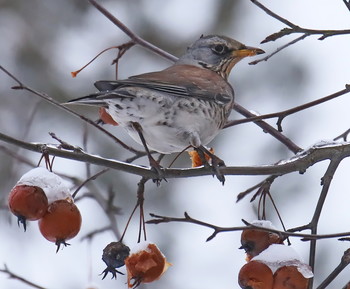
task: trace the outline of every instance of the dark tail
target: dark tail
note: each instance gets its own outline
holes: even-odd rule
[[[100,97],[106,93],[96,93],[86,96],[70,100],[66,103],[64,104],[77,104],[88,105],[97,106],[101,106],[105,105],[105,102],[103,98]]]

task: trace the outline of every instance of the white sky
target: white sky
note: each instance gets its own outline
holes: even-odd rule
[[[79,237],[91,231],[96,220],[108,221],[100,209],[90,199],[79,203],[83,219],[83,228],[79,236],[71,241],[72,245],[56,254],[54,246],[41,237],[36,224],[32,224],[19,240],[16,226],[3,222],[0,239],[11,237],[12,242],[2,242],[0,249],[0,264],[6,263],[10,269],[34,282],[51,289],[88,288],[88,284],[95,284],[97,288],[126,288],[125,277],[119,275],[117,281],[107,278],[102,281],[98,275],[105,267],[101,259],[102,248],[114,238],[111,233],[100,234],[92,243],[78,241]],[[309,72],[307,81],[302,88],[296,86],[296,91],[302,94],[295,101],[295,105],[310,101],[341,90],[350,80],[349,36],[339,36],[328,38],[321,42],[311,36],[273,57],[269,61],[253,66],[247,65],[247,60],[236,66],[230,79],[235,86],[237,98],[240,103],[249,99],[250,108],[265,113],[286,109],[290,103],[283,100],[284,95],[277,95],[281,88],[271,89],[263,88],[258,95],[259,100],[250,101],[257,97],[254,89],[245,91],[238,80],[247,77],[253,82],[255,78],[263,78],[266,83],[274,83],[278,75],[270,67],[277,63],[283,68],[287,59],[291,58],[295,61],[304,63]],[[189,224],[148,226],[148,233],[152,241],[160,243],[164,234],[171,237],[173,250],[168,259],[173,265],[158,282],[143,288],[191,289],[206,288],[237,288],[237,277],[239,269],[245,262],[244,252],[238,250],[240,233],[222,233],[208,243],[204,241],[213,232],[204,228]],[[254,210],[247,200],[235,204],[236,195],[261,179],[257,178],[228,177],[224,188],[216,179],[205,177],[191,179],[171,180],[176,190],[174,209],[179,217],[186,211],[195,218],[222,226],[242,226],[241,219],[252,220],[256,218]],[[80,30],[60,31],[56,43],[45,43],[59,64],[56,72],[60,81],[67,83],[75,97],[93,91],[92,82],[100,77],[90,70],[74,81],[67,72],[78,68],[104,47],[110,46],[112,42],[125,37],[95,10],[91,8]],[[167,0],[159,14],[160,1],[152,0],[147,2],[145,13],[168,33],[169,39],[195,39],[212,25],[211,13],[216,0]],[[285,124],[286,134],[294,121],[299,120],[301,125],[297,135],[292,137],[301,147],[307,147],[323,139],[331,139],[349,128],[350,95],[345,95],[340,98],[286,119]],[[341,0],[272,0],[263,2],[275,12],[300,26],[318,29],[350,29],[350,13]],[[252,125],[246,125],[223,132],[216,149],[228,165],[267,164],[278,161],[268,152],[263,156],[261,148],[268,137],[260,135]],[[287,227],[299,226],[311,216],[321,189],[319,183],[327,164],[319,164],[302,176],[294,174],[278,181],[280,189],[284,186],[290,191],[293,185],[287,182],[305,182],[309,187],[302,192],[296,192],[293,203],[283,207],[283,216],[287,222]],[[348,205],[350,200],[348,179],[350,162],[346,160],[341,166],[335,177],[321,218],[320,233],[330,233],[347,230],[350,219]],[[277,21],[269,17],[249,1],[242,1],[235,16],[242,15],[236,27],[232,27],[231,36],[249,45],[257,46],[264,37],[285,27]],[[320,257],[324,247],[334,246],[333,254],[326,257],[330,266],[319,273],[317,285],[338,263],[348,244],[334,241],[319,241]],[[131,61],[132,72],[121,69],[121,77],[162,68],[168,64],[164,60],[155,61],[136,55]],[[106,7],[128,25],[130,18],[130,10],[125,8],[123,3],[105,2]],[[8,289],[29,288],[0,274],[0,287]],[[294,249],[307,260],[308,244],[292,238]],[[259,46],[270,53],[286,42],[291,37]],[[331,288],[341,288],[349,278],[345,270]],[[136,227],[131,229],[129,242],[135,242]],[[62,166],[68,174],[76,172],[76,167],[67,168]],[[261,144],[251,136],[255,133],[262,138]],[[151,188],[149,194],[157,196],[157,188]],[[135,183],[135,178],[126,175],[125,179]],[[156,213],[167,215],[160,207]],[[134,65],[142,58],[142,65]],[[84,87],[81,91],[82,83],[91,83]],[[233,145],[224,145],[229,139]],[[280,191],[276,195],[285,193]]]

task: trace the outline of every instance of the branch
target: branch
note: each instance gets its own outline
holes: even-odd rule
[[[101,175],[108,171],[109,169],[107,168],[105,169],[104,169],[91,176],[84,181],[77,187],[72,195],[72,198],[75,199],[77,194],[82,187],[83,187],[89,182],[96,179],[97,178]]]
[[[347,141],[347,138],[350,133],[350,129],[346,130],[345,132],[338,136],[333,139],[335,141],[340,139],[344,139],[342,140]]]
[[[253,122],[264,130],[263,131],[268,133],[272,136],[278,140],[283,144],[290,150],[295,154],[301,151],[302,151],[302,149],[276,129],[267,123],[261,120],[257,120]],[[236,103],[235,103],[233,109],[244,116],[251,119],[257,117],[259,116],[257,116],[248,110]],[[231,125],[229,123],[225,125],[225,128]]]
[[[45,289],[45,288],[38,285],[16,274],[9,270],[5,263],[4,265],[4,269],[0,269],[0,272],[5,273],[9,275],[9,278],[12,278],[17,280],[21,282],[34,288],[41,289]]]
[[[291,41],[286,44],[279,47],[273,52],[264,57],[260,59],[258,59],[249,63],[249,65],[255,65],[260,62],[265,61],[266,61],[271,58],[271,57],[279,52],[284,49],[304,39],[310,35],[308,34],[303,34],[303,35]]]
[[[279,163],[271,165],[241,167],[235,166],[230,166],[218,168],[221,173],[225,175],[282,175],[294,172],[298,172],[303,173],[308,168],[316,163],[336,157],[342,159],[350,156],[350,143],[346,142],[344,143],[319,143],[308,149],[287,160],[281,161]],[[44,150],[50,155],[78,161],[93,164],[118,170],[152,179],[158,176],[152,169],[142,166],[104,158],[86,153],[83,151],[71,151],[60,149],[54,146],[41,143],[31,143],[22,141],[11,137],[0,132],[0,140],[28,150],[40,153]],[[212,169],[201,166],[197,168],[179,169],[162,169],[165,178],[182,178],[208,175],[212,175]]]
[[[0,70],[1,70],[11,78],[18,84],[17,86],[13,86],[12,89],[19,90],[25,90],[30,92],[38,96],[42,99],[59,108],[66,111],[67,112],[74,116],[79,118],[98,129],[111,138],[120,145],[124,148],[134,153],[139,156],[140,155],[145,155],[145,153],[143,152],[138,151],[132,148],[121,141],[112,134],[93,121],[79,114],[67,107],[56,101],[45,93],[39,92],[27,86],[19,80],[7,70],[2,66],[0,64]]]
[[[325,201],[328,194],[331,182],[338,167],[342,159],[335,156],[331,161],[323,177],[321,182],[322,188],[313,217],[310,223],[311,234],[317,234],[318,224]],[[316,240],[311,240],[310,244],[309,265],[311,266],[313,273],[315,268],[316,248]],[[310,289],[314,280],[310,280]]]
[[[294,28],[298,28],[298,26],[284,18],[275,13],[270,10],[265,6],[258,1],[256,0],[251,0],[251,2],[257,6],[270,16],[285,24],[290,27],[296,29]]]
[[[99,190],[94,184],[94,182],[90,182],[86,184],[90,193],[85,193],[80,197],[79,197],[74,201],[77,201],[83,198],[92,198],[101,207],[103,211],[106,215],[109,220],[110,224],[107,226],[110,231],[112,231],[116,239],[120,239],[121,234],[120,233],[117,223],[117,222],[118,217],[116,216],[121,214],[121,208],[117,207],[113,203],[115,196],[115,191],[114,193],[111,189],[108,191],[108,195],[106,199]]]
[[[301,111],[320,104],[326,102],[350,92],[350,84],[346,84],[344,89],[339,91],[332,94],[316,100],[300,105],[293,108],[278,112],[256,116],[251,117],[244,119],[239,120],[235,120],[228,122],[225,126],[225,128],[244,123],[251,122],[255,122],[260,120],[274,118],[278,118],[278,119],[277,123],[279,132],[282,132],[282,128],[281,124],[283,119],[288,116]]]
[[[265,61],[280,51],[301,40],[302,40],[311,35],[322,35],[317,40],[323,40],[328,37],[338,35],[350,34],[350,29],[338,30],[326,30],[310,29],[301,27],[297,25],[275,13],[262,4],[257,0],[249,0],[254,4],[262,10],[271,17],[288,26],[288,28],[284,28],[278,32],[272,34],[266,37],[261,43],[265,43],[276,40],[285,36],[296,33],[302,33],[303,35],[280,47],[274,52],[261,59],[252,62],[249,64],[256,64],[262,61]],[[345,4],[350,11],[350,4],[345,0],[343,0]]]
[[[201,226],[209,228],[215,230],[205,241],[210,241],[218,234],[224,232],[228,232],[241,231],[249,228],[253,229],[257,229],[277,234],[284,239],[288,237],[298,237],[305,241],[320,239],[324,239],[337,238],[350,235],[350,232],[345,232],[333,234],[324,234],[322,235],[297,233],[288,231],[282,231],[274,229],[257,226],[253,225],[246,221],[242,220],[246,226],[222,227],[215,225],[193,218],[185,211],[184,216],[180,218],[176,217],[172,217],[162,216],[151,213],[150,216],[154,218],[145,222],[148,224],[157,224],[175,222],[179,222],[195,224]]]
[[[272,34],[262,41],[263,44],[270,41],[274,41],[284,36],[294,33],[300,33],[307,34],[307,36],[312,35],[323,35],[318,40],[322,40],[328,37],[338,35],[350,34],[350,29],[340,30],[326,30],[310,29],[301,27],[295,24],[273,12],[257,0],[251,0],[251,2],[257,6],[270,16],[290,27],[291,28],[286,28],[277,33]]]
[[[102,227],[98,229],[94,230],[91,232],[87,234],[82,237],[81,236],[81,241],[85,241],[86,240],[90,241],[96,236],[99,234],[104,233],[104,232],[112,230],[112,226],[111,225],[107,225],[109,226]]]
[[[270,176],[268,177],[262,181],[253,186],[238,194],[237,197],[236,202],[238,203],[240,201],[249,194],[254,191],[260,188],[267,183],[271,183],[276,177],[277,176]],[[250,201],[251,203],[253,200],[253,198],[255,198],[255,194],[254,196]]]
[[[119,28],[127,35],[136,43],[146,48],[151,50],[157,54],[166,58],[174,62],[178,59],[178,58],[159,48],[151,44],[143,39],[133,32],[124,24],[98,3],[94,0],[87,0],[95,7],[105,16]],[[262,127],[266,131],[286,145],[290,149],[295,153],[301,150],[299,147],[294,144],[288,139],[282,135],[272,127],[268,124],[263,122],[259,122],[258,125]],[[249,111],[240,106],[239,110],[236,105],[235,109],[239,112],[244,115],[249,115]],[[253,114],[249,116],[254,116]]]
[[[15,160],[16,160],[21,163],[25,164],[31,167],[35,167],[37,164],[36,165],[33,161],[26,158],[20,155],[16,152],[13,151],[2,145],[0,145],[0,151],[1,151],[8,156],[10,156]]]
[[[348,0],[343,0],[344,3],[350,12],[350,1],[349,0],[347,1]]]
[[[341,271],[342,271],[349,265],[350,261],[350,249],[347,249],[344,253],[339,264],[332,272],[317,288],[317,289],[321,289],[328,288],[327,286],[338,276]]]
[[[210,228],[214,230],[214,233],[207,238],[206,241],[209,241],[213,239],[217,234],[221,232],[234,231],[239,231],[243,230],[247,228],[246,226],[236,227],[226,227],[228,228],[219,227],[215,225],[207,223],[191,217],[189,215],[186,211],[183,218],[170,217],[162,216],[151,213],[150,216],[156,219],[153,219],[145,222],[148,224],[158,224],[162,223],[179,222],[190,223]]]
[[[88,0],[91,4],[105,16],[120,29],[127,35],[130,37],[133,42],[142,46],[171,61],[175,62],[178,58],[163,50],[143,39],[131,30],[118,19],[115,17],[107,10],[97,2],[94,0]]]

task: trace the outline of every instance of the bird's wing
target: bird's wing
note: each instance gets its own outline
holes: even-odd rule
[[[187,87],[177,85],[173,85],[168,83],[152,81],[145,79],[141,79],[134,77],[136,78],[130,78],[125,80],[105,81],[99,81],[95,82],[96,88],[101,92],[109,93],[124,87],[131,87],[146,88],[162,92],[164,92],[181,96],[186,97],[190,96],[190,94]]]
[[[125,97],[125,98],[136,97],[130,93],[130,90],[122,89],[127,87],[140,88],[144,88],[164,93],[178,97],[194,97],[218,103],[224,105],[233,101],[233,88],[220,76],[210,70],[187,65],[174,65],[162,71],[147,73],[131,77],[125,80],[105,81],[98,81],[94,84],[100,92],[81,98],[70,101],[94,105],[104,105],[104,100],[109,99]]]

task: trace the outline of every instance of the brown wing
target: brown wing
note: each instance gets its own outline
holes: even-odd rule
[[[125,80],[107,81],[99,81],[94,84],[101,92],[98,98],[103,100],[103,91],[106,98],[114,97],[112,95],[118,94],[118,88],[127,87],[142,87],[171,94],[172,95],[182,97],[195,97],[223,104],[227,104],[233,101],[233,90],[229,83],[216,73],[210,70],[188,65],[174,65],[162,71],[147,73],[131,77]],[[115,92],[110,95],[107,93],[111,91]]]

